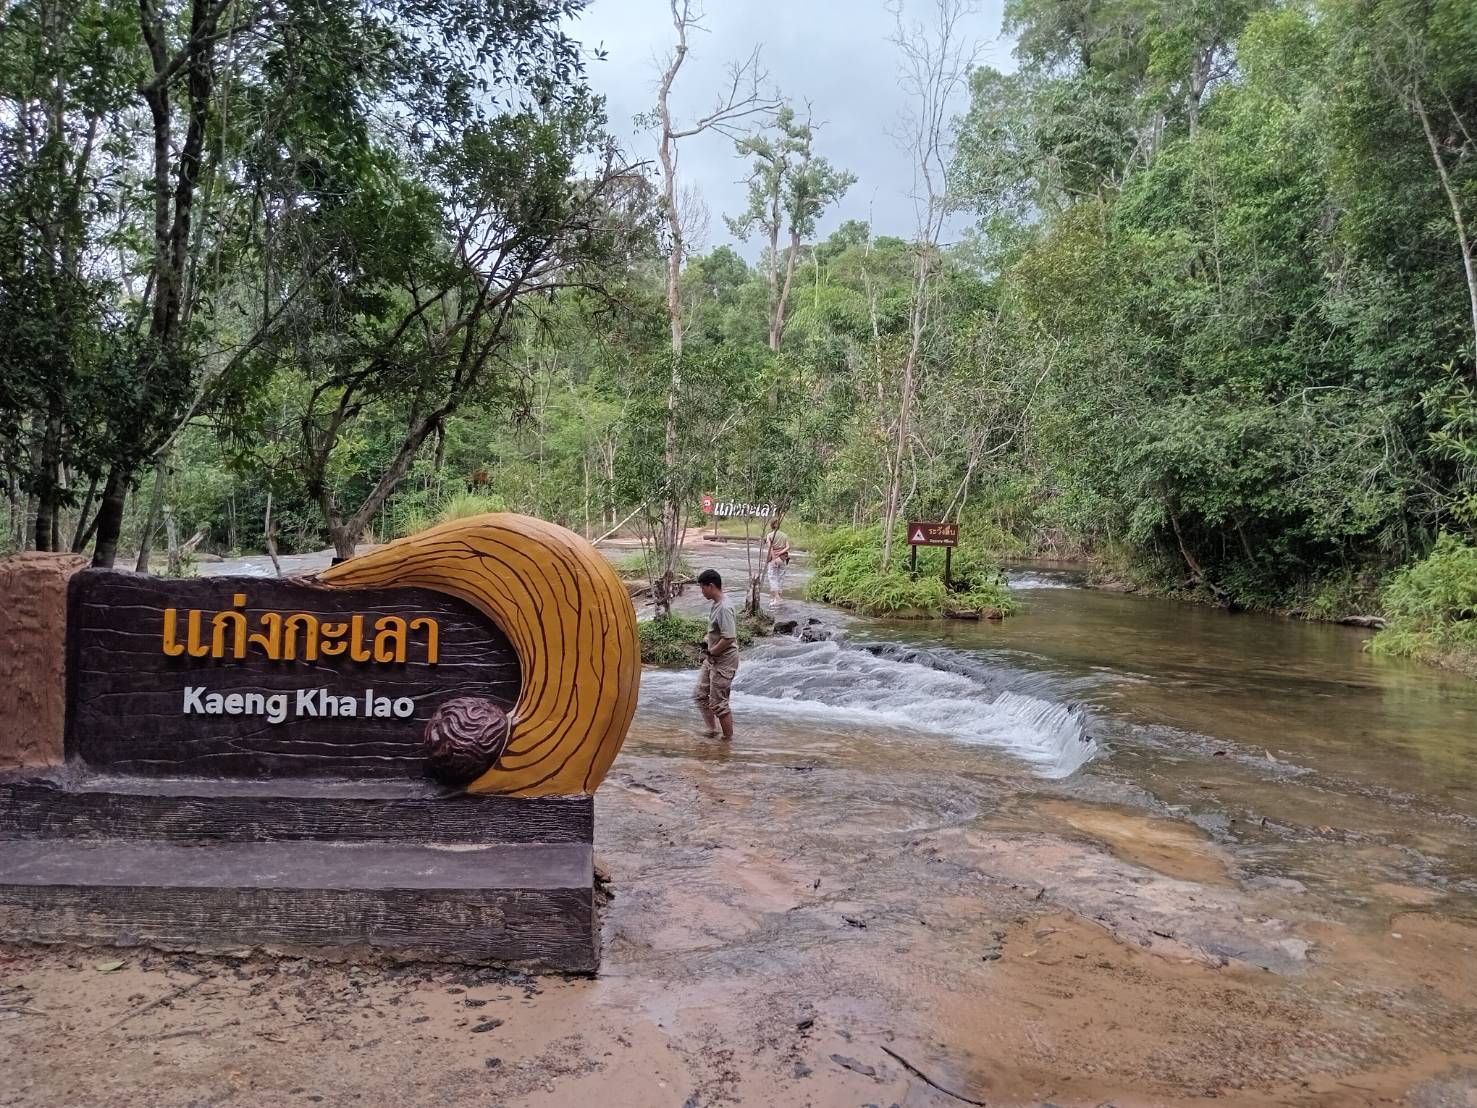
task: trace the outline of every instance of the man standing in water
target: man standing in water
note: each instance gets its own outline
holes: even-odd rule
[[[776,517],[770,522],[770,531],[765,544],[766,574],[770,595],[771,609],[777,608],[782,601],[782,589],[784,577],[790,557],[790,539],[780,528],[780,520]]]
[[[707,738],[721,737],[727,742],[733,738],[733,725],[730,707],[730,690],[738,668],[737,623],[735,612],[724,596],[721,575],[713,569],[701,571],[697,579],[703,597],[710,602],[708,629],[702,644],[704,658],[698,684],[693,694],[707,727]]]

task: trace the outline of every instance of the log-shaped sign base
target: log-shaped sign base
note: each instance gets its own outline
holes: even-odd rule
[[[43,738],[29,737],[16,717],[0,718],[0,772],[0,795],[0,940],[61,941],[208,950],[256,947],[353,960],[372,955],[510,964],[534,969],[591,972],[599,965],[593,890],[592,795],[618,751],[635,708],[640,663],[633,610],[618,579],[592,547],[564,528],[526,517],[495,514],[445,525],[300,581],[224,578],[175,581],[78,567],[66,560],[0,560],[0,611],[24,611],[34,597],[66,580],[66,621],[39,621],[9,670],[28,674],[26,651],[35,650],[32,698],[66,705],[65,720],[49,719]]]

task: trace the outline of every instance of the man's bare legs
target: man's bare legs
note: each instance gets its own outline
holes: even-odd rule
[[[705,732],[708,737],[716,737],[720,732],[720,726],[717,718],[705,701],[700,699],[696,701],[698,707],[705,724]]]
[[[716,715],[706,701],[700,699],[695,701],[705,723],[707,737],[713,738],[720,736],[726,741],[731,741],[733,737],[733,723],[731,711],[725,713],[721,716]]]

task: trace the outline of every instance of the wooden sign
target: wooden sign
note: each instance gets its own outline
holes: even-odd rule
[[[910,522],[907,529],[908,543],[912,546],[956,547],[958,543],[959,526],[954,523],[928,522]]]
[[[223,577],[182,581],[87,569],[72,578],[68,646],[71,663],[66,751],[85,765],[116,772],[169,775],[321,775],[422,776],[426,726],[439,706],[459,698],[482,697],[511,713],[521,685],[520,663],[504,632],[467,602],[426,588],[337,589],[309,582]]]
[[[528,796],[590,794],[603,778],[634,713],[640,665],[634,613],[624,586],[602,557],[571,531],[525,517],[491,515],[445,525],[342,563],[307,581],[237,578],[178,581],[99,570],[74,574],[69,598],[67,754],[86,764],[140,773],[272,776],[302,774],[419,775],[437,739],[489,745],[488,765],[465,782],[472,791]],[[442,755],[465,769],[468,759],[448,748]]]
[[[624,584],[590,543],[560,526],[518,515],[494,514],[448,523],[299,580],[230,577],[184,581],[84,568],[64,554],[0,560],[0,932],[13,939],[217,950],[256,946],[357,958],[366,947],[406,958],[486,962],[588,973],[599,965],[599,937],[593,874],[593,798],[622,743],[636,707],[641,667],[635,613]]]

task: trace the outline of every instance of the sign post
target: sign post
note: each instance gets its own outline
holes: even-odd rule
[[[952,550],[958,543],[959,526],[955,523],[916,521],[908,523],[907,535],[910,548],[910,572],[916,577],[917,569],[917,550],[919,546],[945,547],[945,563],[944,578],[946,589],[951,588]]]
[[[36,677],[24,695],[58,702],[39,737],[29,717],[0,714],[0,932],[12,937],[171,948],[287,947],[334,958],[363,949],[430,960],[488,962],[588,973],[600,961],[593,881],[593,795],[618,751],[635,709],[640,668],[634,609],[607,561],[574,532],[529,517],[497,514],[455,521],[297,580],[227,577],[181,580],[0,559],[0,632],[14,631],[14,670]],[[66,619],[42,618],[25,599],[58,575],[63,587],[49,587]]]

